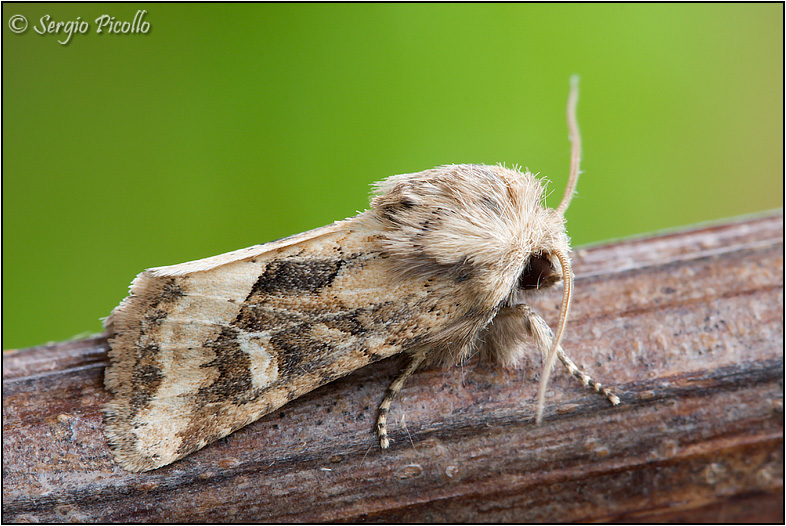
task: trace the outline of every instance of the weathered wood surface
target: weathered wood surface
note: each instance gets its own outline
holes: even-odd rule
[[[115,465],[105,442],[100,407],[108,399],[102,385],[106,343],[101,337],[6,353],[3,365],[3,521],[243,521],[642,521],[781,522],[783,518],[783,218],[782,214],[578,250],[575,259],[576,293],[564,347],[599,380],[614,386],[623,403],[615,409],[558,369],[553,376],[543,425],[534,426],[534,402],[540,366],[539,358],[516,372],[479,364],[423,370],[411,378],[391,412],[392,449],[381,451],[372,432],[376,406],[398,366],[396,359],[379,362],[294,401],[278,411],[175,464],[144,474],[127,473]],[[557,317],[560,291],[542,296],[535,305],[552,324]]]

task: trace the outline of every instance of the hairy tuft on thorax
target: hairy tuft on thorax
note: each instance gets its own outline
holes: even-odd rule
[[[555,249],[567,250],[568,241],[562,216],[543,206],[543,185],[532,174],[499,166],[458,164],[444,166],[416,173],[391,176],[377,184],[371,205],[373,216],[381,225],[381,246],[388,253],[400,272],[430,275],[452,274],[457,287],[480,309],[491,309],[514,293],[518,279],[533,255],[551,252]]]

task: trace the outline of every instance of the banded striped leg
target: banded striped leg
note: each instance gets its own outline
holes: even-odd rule
[[[560,346],[557,349],[557,353],[558,357],[570,374],[581,381],[583,385],[592,389],[606,398],[611,404],[616,406],[620,403],[620,399],[607,388],[602,386],[602,384],[591,379],[589,375],[580,370]]]
[[[571,375],[578,379],[583,385],[592,389],[603,396],[613,405],[618,405],[620,402],[619,398],[599,382],[592,380],[590,376],[579,369],[571,359],[559,345],[557,348],[557,356]],[[554,334],[551,329],[545,321],[536,313],[527,306],[525,310],[530,323],[531,332],[541,352],[545,355],[549,352]]]
[[[399,375],[391,384],[388,388],[378,410],[377,431],[381,448],[386,449],[389,445],[386,426],[387,416],[393,400],[400,391],[408,377],[421,365],[425,358],[426,353],[422,352],[413,355],[408,363],[402,370]]]

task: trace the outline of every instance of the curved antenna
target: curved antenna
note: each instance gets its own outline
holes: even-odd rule
[[[571,266],[566,254],[560,251],[556,251],[555,254],[559,261],[563,272],[564,289],[558,324],[556,333],[553,338],[552,345],[545,362],[537,397],[536,424],[541,424],[543,409],[545,402],[545,394],[551,371],[554,365],[557,355],[557,350],[563,335],[567,319],[570,303],[572,297],[573,277]]]
[[[556,211],[563,216],[569,205],[573,195],[579,175],[579,169],[581,150],[581,140],[576,115],[576,109],[578,98],[578,75],[573,75],[570,80],[571,84],[567,107],[567,121],[569,133],[569,139],[571,143],[571,161],[569,179],[561,202]]]

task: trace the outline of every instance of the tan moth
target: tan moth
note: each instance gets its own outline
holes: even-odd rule
[[[164,466],[254,421],[303,394],[370,363],[404,352],[408,361],[385,394],[378,409],[377,432],[382,449],[389,445],[385,420],[392,401],[407,379],[422,363],[459,362],[476,353],[508,367],[520,363],[532,342],[545,356],[537,400],[537,421],[541,419],[546,386],[554,363],[558,357],[571,374],[616,405],[620,399],[578,369],[560,346],[569,310],[573,282],[564,217],[579,175],[580,138],[576,121],[577,83],[573,78],[567,110],[571,150],[570,178],[561,204],[554,210],[543,205],[543,184],[531,174],[499,166],[453,164],[411,174],[395,175],[377,183],[369,210],[350,218],[284,239],[196,261],[144,271],[132,282],[129,295],[106,320],[110,348],[105,383],[113,398],[105,408],[106,435],[118,463],[127,470],[142,471]],[[564,281],[563,298],[555,333],[526,303],[527,295]]]

